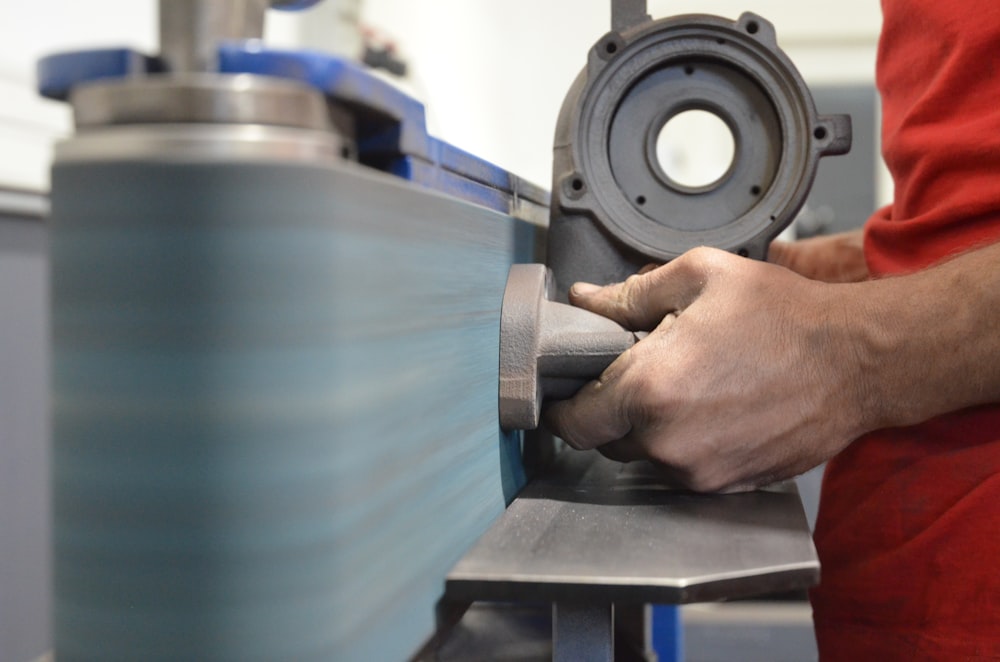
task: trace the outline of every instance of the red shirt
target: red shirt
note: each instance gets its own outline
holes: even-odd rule
[[[812,594],[818,642],[823,660],[957,660],[1000,657],[1000,405],[959,411],[910,428],[876,431],[855,442],[827,465],[815,538],[822,565],[822,582]],[[1000,0],[882,0],[884,21],[879,49],[877,82],[883,99],[883,154],[896,184],[893,204],[875,213],[866,227],[865,252],[871,274],[883,276],[912,272],[979,245],[1000,240]]]

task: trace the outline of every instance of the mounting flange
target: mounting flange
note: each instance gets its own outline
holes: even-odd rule
[[[848,152],[851,142],[850,118],[845,115],[818,116],[810,92],[789,59],[778,47],[773,26],[761,17],[747,12],[735,21],[707,15],[686,15],[651,21],[644,12],[619,13],[619,21],[636,20],[636,25],[620,25],[599,40],[590,51],[588,62],[566,97],[556,130],[549,258],[561,296],[574,279],[605,283],[622,279],[647,262],[665,262],[696,246],[712,246],[764,260],[770,241],[792,221],[808,195],[820,156]],[[705,186],[687,187],[666,176],[657,159],[655,143],[661,129],[675,116],[689,110],[704,110],[720,118],[733,134],[735,149],[731,166],[721,178]]]

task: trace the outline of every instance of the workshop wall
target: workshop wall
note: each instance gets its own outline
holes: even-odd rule
[[[552,137],[558,111],[569,86],[585,62],[585,54],[595,40],[609,29],[609,0],[509,0],[503,3],[460,0],[363,0],[361,20],[394,36],[410,65],[409,85],[427,103],[432,132],[541,184],[549,187]],[[650,0],[649,11],[655,17],[691,12],[710,13],[734,18],[745,10],[752,10],[775,23],[779,40],[810,84],[873,84],[875,52],[881,19],[878,0],[819,0],[808,3],[791,3],[781,0]],[[880,199],[890,196],[884,190]]]
[[[431,133],[543,185],[549,186],[552,136],[558,109],[591,44],[609,28],[609,0],[509,0],[502,2],[451,0],[328,0],[315,8],[295,15],[271,13],[267,37],[274,44],[307,46],[347,53],[355,47],[343,27],[344,15],[360,14],[361,23],[392,40],[409,67],[403,86],[427,103]],[[118,43],[152,51],[156,48],[156,0],[50,0],[39,3],[0,3],[0,119],[0,185],[47,189],[49,144],[69,129],[70,117],[65,109],[34,95],[34,63],[44,52]],[[823,0],[793,4],[782,0],[649,0],[649,11],[654,17],[699,11],[733,17],[750,8],[775,23],[780,41],[810,84],[861,84],[873,82],[875,52],[881,19],[877,0]],[[887,187],[881,186],[880,201],[890,196]]]
[[[154,53],[158,45],[156,0],[46,0],[42,2],[17,2],[6,0],[0,3],[0,186],[43,191],[48,190],[51,144],[70,131],[72,114],[64,104],[42,99],[35,92],[35,64],[40,57],[53,52],[98,47],[127,46]],[[272,11],[267,38],[278,44],[291,45],[298,40],[300,17],[289,17]]]

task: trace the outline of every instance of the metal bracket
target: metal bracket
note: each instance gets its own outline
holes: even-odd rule
[[[647,12],[647,4],[646,0],[612,0],[612,30],[620,32],[632,26],[652,19]]]

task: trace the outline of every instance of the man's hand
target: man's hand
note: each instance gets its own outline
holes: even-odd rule
[[[774,241],[770,247],[768,261],[785,267],[810,279],[833,283],[861,282],[869,278],[869,273],[863,252],[863,230],[856,230],[830,235],[823,235],[793,242]]]
[[[630,329],[651,331],[650,335],[617,359],[599,378],[582,389],[573,399],[551,405],[545,416],[550,429],[578,449],[598,448],[607,456],[621,461],[650,458],[683,484],[698,491],[745,490],[800,473],[828,459],[865,431],[864,362],[858,360],[848,320],[864,311],[845,308],[845,297],[833,295],[836,287],[808,280],[782,267],[741,258],[719,250],[700,247],[657,269],[605,288],[578,283],[569,294],[572,303],[615,320]]]

